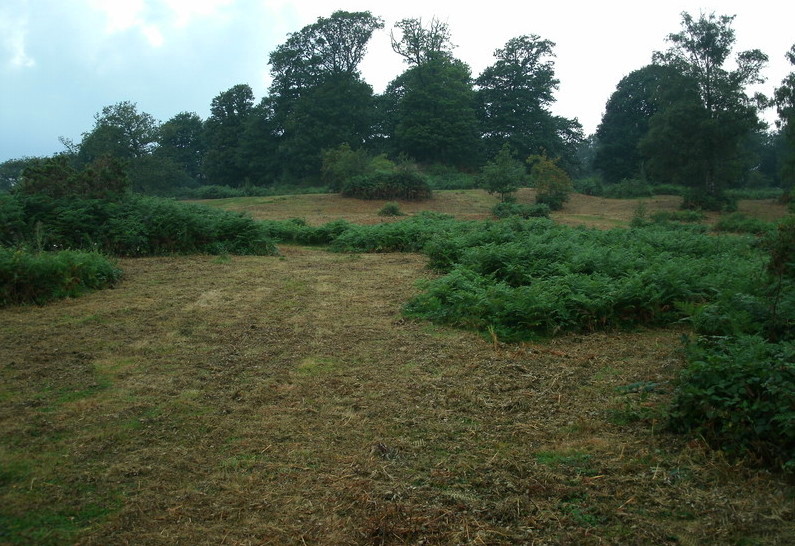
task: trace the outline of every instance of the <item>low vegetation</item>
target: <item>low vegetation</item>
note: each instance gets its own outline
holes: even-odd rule
[[[16,250],[0,247],[0,307],[30,303],[43,304],[52,300],[78,296],[89,291],[111,287],[121,278],[121,271],[114,263],[98,253],[73,251],[45,252],[31,252],[19,249]]]
[[[218,247],[220,257],[184,256],[122,258],[106,276],[117,289],[41,307],[3,309],[0,360],[11,363],[0,370],[0,524],[9,542],[258,542],[411,543],[550,543],[783,542],[795,532],[788,474],[793,471],[794,310],[792,220],[780,221],[764,235],[710,233],[692,213],[661,214],[651,199],[638,228],[598,229],[561,225],[566,213],[524,203],[502,203],[503,217],[491,219],[492,196],[476,221],[418,209],[420,203],[400,201],[407,218],[381,218],[372,203],[326,195],[289,197],[312,206],[365,207],[373,224],[352,223],[331,211],[332,221],[259,219],[171,201],[140,199],[149,217],[193,222],[186,211],[239,220],[242,234],[252,224],[259,240],[281,244],[282,259],[235,255]],[[99,254],[37,252],[61,232],[44,202],[12,195],[0,201],[6,237],[33,250],[3,250],[0,263],[50,257],[81,264],[106,261]],[[127,207],[128,198],[117,201],[72,198],[75,219],[63,218],[64,232],[79,232],[81,215]],[[215,202],[278,218],[281,199]],[[73,241],[89,248],[102,238],[84,234]],[[626,225],[638,202],[623,203]],[[463,199],[471,194],[455,191],[443,199]],[[31,210],[48,219],[31,225]],[[518,191],[521,201],[532,201],[533,193]],[[573,195],[568,206],[579,206],[583,196]],[[559,221],[524,213],[539,210]],[[422,206],[443,208],[435,199]]]

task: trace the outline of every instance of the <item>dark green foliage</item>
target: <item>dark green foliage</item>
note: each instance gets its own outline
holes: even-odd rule
[[[596,133],[597,137],[596,154],[593,166],[600,172],[607,183],[617,183],[624,179],[637,178],[641,174],[643,160],[639,148],[639,143],[648,131],[650,119],[665,105],[666,95],[670,95],[681,85],[682,75],[668,66],[648,65],[629,74],[620,81],[607,103],[604,115]]]
[[[400,169],[391,172],[381,171],[372,174],[355,177],[347,182],[343,188],[342,195],[346,197],[353,197],[363,199],[395,199],[415,201],[429,199],[432,193],[425,177],[418,172],[408,169]]]
[[[154,156],[168,159],[178,166],[191,180],[196,181],[200,180],[204,152],[203,123],[201,119],[197,114],[190,112],[181,112],[161,125],[158,132],[158,146],[154,152]]]
[[[682,374],[670,412],[670,426],[675,430],[699,434],[715,447],[735,456],[751,457],[760,462],[795,473],[795,323],[795,218],[789,217],[763,240],[763,246],[769,253],[766,267],[751,272],[755,281],[744,287],[723,288],[713,302],[686,309],[695,330],[702,336],[688,346],[689,363]]]
[[[672,48],[654,55],[654,64],[672,68],[692,82],[649,120],[649,129],[639,144],[642,155],[646,158],[644,169],[649,180],[687,185],[693,188],[687,199],[694,209],[719,210],[723,208],[723,191],[757,166],[757,159],[743,153],[749,140],[759,128],[758,111],[765,101],[752,99],[746,92],[746,86],[761,83],[760,72],[768,57],[758,50],[742,51],[735,56],[733,70],[726,69],[735,40],[734,31],[731,27],[734,17],[701,14],[697,20],[687,13],[682,13],[682,31],[668,36]]]
[[[530,173],[531,184],[536,190],[536,203],[548,205],[551,210],[561,210],[565,202],[569,200],[569,195],[574,189],[573,184],[569,176],[562,168],[557,165],[558,160],[549,158],[543,154],[529,157],[527,161],[532,165]]]
[[[420,252],[429,241],[443,232],[454,229],[466,229],[467,223],[456,221],[452,217],[424,212],[399,222],[387,223],[369,226],[351,225],[349,229],[341,233],[332,243],[332,250],[343,252]]]
[[[29,167],[42,162],[45,158],[29,157],[24,157],[8,160],[0,163],[0,192],[10,191],[14,186],[20,182],[24,170]]]
[[[698,188],[690,188],[684,192],[681,208],[687,209],[729,212],[733,212],[737,210],[737,201],[727,193],[722,191],[717,193],[708,194]]]
[[[684,186],[672,184],[654,184],[651,189],[654,195],[669,195],[684,196],[688,189]]]
[[[609,198],[620,199],[629,199],[645,197],[651,197],[653,193],[652,188],[646,183],[640,180],[634,179],[625,179],[613,184],[606,184],[603,186],[601,196]]]
[[[0,192],[0,246],[14,246],[22,242],[23,235],[26,230],[25,215],[25,211],[21,204],[19,199],[14,196]]]
[[[481,120],[481,129],[488,158],[496,156],[501,148],[508,144],[521,158],[544,152],[562,158],[565,165],[570,166],[576,162],[575,155],[577,146],[583,139],[582,128],[577,120],[571,120],[553,115],[550,111],[559,82],[554,73],[554,43],[535,35],[523,35],[509,40],[503,48],[495,51],[496,62],[485,69],[476,80],[478,89],[476,99]]]
[[[259,224],[249,217],[235,213],[153,197],[132,196],[117,202],[95,199],[69,198],[54,199],[44,195],[19,195],[15,197],[23,219],[10,226],[0,226],[0,241],[25,243],[36,248],[57,249],[91,249],[122,256],[135,256],[194,253],[271,254],[277,253],[274,244]],[[13,205],[5,203],[4,210],[14,211]]]
[[[95,252],[64,251],[56,252],[38,252],[34,253],[23,250],[0,247],[0,307],[4,306],[31,303],[41,304],[52,300],[78,296],[85,292],[110,287],[121,278],[121,271],[105,257]]]
[[[373,173],[372,159],[364,149],[353,150],[347,143],[323,152],[321,172],[323,181],[334,191],[340,191],[348,181],[355,177]]]
[[[223,199],[245,197],[255,197],[308,194],[328,193],[329,189],[325,187],[291,186],[245,186],[241,188],[235,188],[228,186],[208,185],[204,185],[193,188],[180,188],[176,190],[172,196],[182,199],[196,199],[200,200],[209,199]]]
[[[774,200],[779,199],[784,195],[784,191],[780,188],[739,188],[735,189],[728,189],[725,193],[728,198],[734,200]]]
[[[574,190],[579,193],[592,196],[601,196],[603,191],[603,182],[600,176],[593,176],[585,178],[580,178],[573,181]]]
[[[755,234],[758,235],[769,233],[775,229],[774,224],[755,218],[744,215],[745,214],[735,212],[727,215],[722,215],[718,220],[713,227],[714,231],[725,232]]]
[[[676,211],[660,211],[651,215],[651,221],[658,223],[673,222],[696,223],[703,221],[706,217],[706,216],[703,212],[695,210],[678,210]]]
[[[248,172],[247,166],[241,159],[241,149],[244,130],[254,111],[254,96],[251,87],[246,84],[238,84],[216,96],[211,102],[211,116],[204,122],[203,133],[203,173],[209,183],[237,187],[244,185]]]
[[[742,239],[715,239],[685,228],[654,228],[602,231],[567,228],[536,220],[508,224],[452,237],[440,235],[425,246],[433,267],[451,271],[448,275],[430,283],[423,294],[414,299],[407,307],[408,314],[460,326],[481,329],[491,328],[503,339],[517,339],[541,335],[550,335],[563,330],[584,330],[641,324],[664,324],[681,319],[685,314],[676,307],[679,302],[702,302],[714,299],[719,290],[751,284],[753,264],[748,257],[754,253],[749,241]]]
[[[674,430],[699,434],[712,444],[733,455],[751,455],[766,463],[795,472],[795,343],[770,343],[757,336],[742,336],[737,338],[722,337],[702,340],[689,346],[689,364],[680,379],[674,403],[670,411],[670,425]]]
[[[501,202],[507,202],[512,200],[515,193],[519,187],[526,185],[528,177],[527,172],[522,162],[516,160],[510,146],[506,143],[492,161],[488,162],[481,170],[481,185],[488,193],[499,195]]]
[[[259,223],[267,237],[272,238],[275,242],[311,245],[329,245],[343,233],[354,226],[345,220],[336,220],[323,225],[315,227],[307,225],[303,219],[294,218],[289,220],[279,221],[271,220],[259,222]]]
[[[21,179],[14,189],[19,194],[45,196],[57,199],[67,197],[94,199],[120,199],[129,188],[129,182],[124,164],[120,160],[110,157],[103,157],[78,170],[73,167],[66,156],[61,155],[32,162],[22,173]]]
[[[492,214],[498,218],[506,218],[512,216],[517,216],[523,218],[548,218],[550,213],[550,207],[545,204],[536,204],[532,205],[509,202],[502,201],[492,208]]]
[[[461,168],[469,168],[478,166],[481,154],[481,144],[469,66],[460,61],[446,56],[434,56],[410,68],[389,85],[384,96],[384,110],[389,113],[385,128],[394,154],[404,153],[422,164],[442,163]]]
[[[387,202],[378,212],[378,216],[394,217],[401,216],[405,216],[405,213],[402,212],[398,203],[394,202]]]
[[[432,190],[450,190],[475,189],[478,185],[478,180],[476,175],[466,173],[455,170],[442,170],[438,172],[430,171],[426,169],[425,172],[429,185]]]

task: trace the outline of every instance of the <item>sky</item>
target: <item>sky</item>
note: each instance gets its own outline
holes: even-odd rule
[[[213,97],[239,83],[250,84],[258,100],[266,95],[270,81],[268,55],[292,33],[337,10],[368,11],[384,20],[386,27],[373,36],[360,71],[378,94],[407,67],[391,49],[389,32],[397,21],[406,18],[438,19],[448,24],[456,48],[453,55],[470,65],[474,78],[494,61],[493,52],[514,37],[533,34],[554,42],[556,77],[561,81],[551,108],[554,114],[579,119],[587,136],[597,130],[606,102],[623,76],[650,63],[653,52],[667,49],[666,35],[681,30],[681,12],[737,16],[732,26],[736,34],[735,52],[759,48],[771,58],[763,73],[768,81],[757,89],[769,96],[793,68],[783,57],[795,41],[795,3],[776,0],[737,1],[677,0],[650,2],[619,0],[546,2],[505,0],[464,3],[459,1],[411,0],[383,3],[353,0],[324,1],[248,0],[0,0],[0,161],[27,156],[46,156],[65,150],[59,136],[76,142],[93,127],[94,117],[103,107],[127,100],[136,103],[139,110],[163,122],[181,112],[194,112],[206,119]],[[773,111],[766,113],[768,122],[776,119]]]

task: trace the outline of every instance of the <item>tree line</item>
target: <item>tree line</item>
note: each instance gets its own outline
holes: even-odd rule
[[[475,77],[466,63],[456,57],[449,26],[439,20],[403,19],[391,31],[392,50],[404,60],[407,68],[377,95],[359,70],[374,32],[384,29],[384,20],[368,12],[337,11],[293,33],[268,56],[273,83],[258,103],[249,84],[238,84],[212,98],[209,117],[203,119],[194,112],[181,112],[162,124],[128,100],[106,107],[96,114],[94,125],[77,143],[63,139],[66,155],[76,169],[108,157],[124,161],[133,188],[140,192],[167,195],[179,188],[206,185],[243,187],[326,184],[324,162],[341,150],[398,161],[411,161],[422,167],[476,173],[505,150],[522,160],[534,156],[550,158],[571,177],[598,175],[608,184],[638,178],[653,184],[676,184],[691,187],[690,203],[709,208],[719,207],[725,188],[772,185],[791,189],[795,175],[795,130],[792,123],[795,100],[795,75],[791,74],[770,97],[747,94],[750,85],[762,82],[761,71],[769,58],[759,50],[743,51],[732,57],[735,41],[731,16],[682,14],[682,30],[668,35],[669,50],[653,53],[651,63],[622,78],[606,105],[604,116],[595,134],[586,138],[579,122],[550,112],[560,81],[555,77],[554,43],[537,35],[516,36],[494,52],[494,62]],[[41,160],[24,158],[0,164],[0,189],[15,185],[23,168]],[[758,117],[762,109],[777,106],[780,120],[773,129]],[[795,45],[786,55],[795,65]]]

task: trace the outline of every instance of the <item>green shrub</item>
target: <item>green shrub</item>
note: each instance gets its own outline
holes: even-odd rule
[[[698,210],[679,210],[675,211],[660,211],[656,212],[651,215],[651,221],[658,223],[673,222],[696,223],[703,221],[707,217],[704,213]]]
[[[683,196],[687,193],[688,189],[684,186],[672,184],[657,184],[650,187],[654,195],[666,195]]]
[[[700,434],[713,446],[733,455],[742,456],[750,455],[762,461],[795,473],[795,370],[795,343],[770,343],[757,336],[738,337],[703,339],[689,347],[689,363],[681,375],[673,404],[669,412],[669,424],[674,431]]]
[[[69,251],[32,253],[24,250],[0,247],[0,306],[4,306],[31,303],[42,304],[52,300],[78,296],[88,291],[110,287],[118,281],[121,276],[121,271],[105,257],[95,252],[85,252]]]
[[[617,183],[603,185],[602,197],[617,199],[628,199],[652,197],[652,188],[646,182],[635,179],[625,179]]]
[[[347,144],[343,144],[335,148],[323,152],[321,172],[322,180],[334,191],[339,191],[353,178],[373,173],[371,166],[371,156],[363,149],[354,150]]]
[[[531,184],[536,188],[536,203],[548,205],[551,210],[560,210],[569,198],[569,194],[573,191],[573,185],[570,178],[566,172],[556,164],[557,160],[550,159],[544,155],[533,155],[528,158],[528,163],[532,164],[530,175]]]
[[[573,181],[575,191],[582,194],[592,196],[601,196],[603,193],[603,183],[601,177],[595,176],[578,179]]]
[[[233,188],[229,186],[213,185],[205,185],[194,188],[186,189],[181,196],[192,199],[219,199],[240,197],[244,197],[246,192],[241,188]]]
[[[383,205],[383,207],[376,213],[380,216],[392,217],[405,216],[405,213],[402,212],[398,203],[394,202],[388,202]]]
[[[15,186],[14,191],[21,194],[45,196],[55,198],[120,199],[128,190],[130,185],[125,166],[120,160],[104,156],[79,170],[71,166],[68,157],[61,155],[35,161],[23,171],[20,182]]]
[[[368,226],[352,225],[345,231],[340,233],[331,244],[331,249],[340,252],[420,252],[430,240],[440,234],[456,228],[465,223],[455,220],[449,216],[426,212],[422,212],[405,220]]]
[[[456,172],[447,172],[436,174],[426,174],[428,183],[432,190],[466,190],[478,188],[478,180],[475,175],[454,171]]]
[[[515,216],[523,218],[548,218],[550,214],[550,207],[545,204],[536,204],[532,205],[515,203],[502,201],[492,208],[492,214],[498,218],[506,218],[511,216]]]
[[[15,199],[23,212],[23,225],[21,232],[3,235],[5,241],[11,237],[32,247],[51,250],[62,249],[91,249],[122,256],[135,256],[194,253],[274,254],[278,251],[262,226],[249,217],[236,213],[166,199],[131,195],[117,202],[98,199],[64,198],[57,199],[39,195],[16,195]]]
[[[713,227],[713,231],[723,232],[742,233],[759,235],[763,235],[771,232],[776,228],[774,224],[755,218],[744,215],[745,214],[735,212],[727,215],[722,215],[718,220]]]
[[[737,211],[737,200],[725,192],[717,194],[709,194],[700,188],[688,188],[683,196],[682,209],[691,209],[712,211],[733,212]]]
[[[550,335],[567,330],[584,331],[641,324],[668,324],[687,316],[679,304],[683,302],[713,302],[720,290],[746,290],[751,286],[758,255],[750,240],[709,237],[686,226],[677,227],[655,226],[634,230],[618,229],[606,231],[568,228],[548,221],[516,219],[466,231],[442,230],[424,246],[431,267],[449,274],[427,284],[424,292],[405,307],[409,315],[460,326],[482,329],[490,328],[507,340]]]
[[[480,185],[490,194],[498,194],[501,202],[513,202],[513,196],[520,186],[524,186],[527,182],[527,173],[524,165],[519,161],[515,159],[510,146],[506,143],[494,159],[483,166],[480,177]]]
[[[730,199],[737,200],[779,200],[785,191],[780,188],[740,188],[738,189],[730,189],[725,192]]]
[[[343,188],[342,195],[346,197],[352,197],[371,200],[376,199],[382,200],[397,199],[415,201],[429,199],[431,195],[431,190],[426,179],[418,172],[407,169],[403,169],[389,172],[383,171],[368,175],[357,176],[347,182]]]

